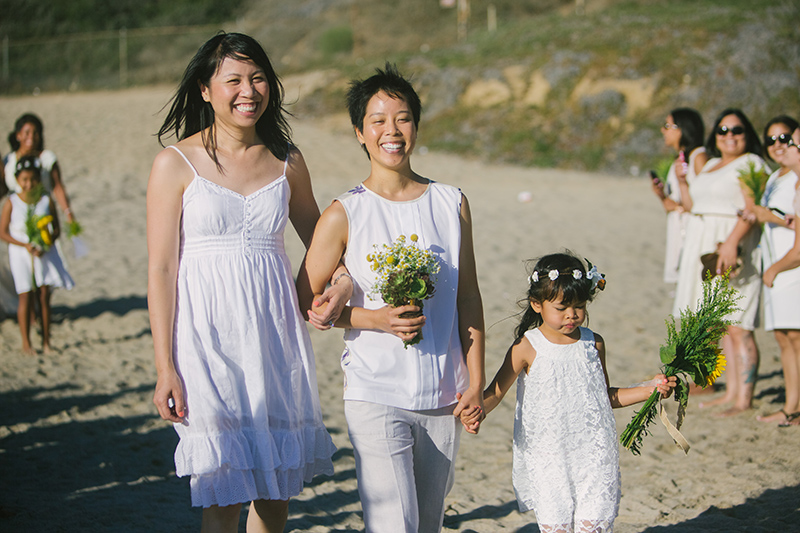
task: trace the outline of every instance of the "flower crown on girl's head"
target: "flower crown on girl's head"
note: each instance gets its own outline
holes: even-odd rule
[[[41,169],[41,162],[39,158],[29,157],[22,157],[16,164],[15,171],[15,175],[19,174],[21,171],[31,169]]]
[[[531,284],[538,283],[541,278],[546,277],[553,281],[557,280],[562,275],[566,275],[571,276],[577,280],[581,279],[584,275],[583,271],[579,269],[575,269],[567,272],[561,272],[557,270],[534,270],[529,279]],[[591,281],[591,289],[593,292],[596,288],[603,291],[606,283],[604,275],[598,271],[596,266],[592,265],[587,259],[586,261],[590,268],[585,274],[586,278]]]

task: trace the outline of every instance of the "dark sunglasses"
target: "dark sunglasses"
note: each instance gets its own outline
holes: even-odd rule
[[[775,136],[768,136],[765,140],[765,145],[768,147],[773,146],[776,142],[782,144],[787,144],[794,141],[791,140],[791,134],[785,133]]]
[[[799,146],[795,143],[791,137],[789,137],[785,144],[786,144],[787,148],[791,147],[795,147],[796,149],[800,150],[800,146]]]
[[[743,126],[735,126],[731,128],[725,126],[721,126],[717,128],[716,133],[717,135],[724,136],[730,132],[734,135],[739,135],[744,134],[745,130]]]

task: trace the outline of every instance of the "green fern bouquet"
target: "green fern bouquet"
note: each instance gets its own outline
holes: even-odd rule
[[[371,263],[371,269],[378,274],[378,278],[371,291],[371,295],[379,295],[385,303],[393,307],[399,307],[405,305],[417,305],[421,311],[401,314],[401,318],[411,318],[422,314],[423,300],[431,297],[434,292],[434,276],[439,272],[440,266],[436,255],[432,251],[419,248],[417,234],[412,234],[407,240],[405,235],[401,235],[390,245],[374,245],[375,251],[367,256],[367,261]],[[419,343],[423,338],[420,330],[411,340],[403,342],[405,347]]]
[[[734,321],[725,318],[738,309],[736,303],[740,297],[735,289],[729,285],[729,272],[724,275],[706,279],[703,283],[703,296],[696,312],[686,309],[681,312],[679,330],[672,315],[667,321],[667,343],[660,348],[662,371],[667,377],[677,376],[677,385],[674,390],[675,400],[679,402],[678,415],[675,432],[682,439],[678,430],[683,420],[688,401],[689,390],[686,377],[690,377],[695,384],[704,388],[713,384],[723,371],[726,363],[720,348],[720,341]],[[644,435],[649,433],[648,428],[660,410],[660,393],[655,389],[619,437],[622,445],[636,455],[640,455]],[[682,447],[688,453],[688,443]]]
[[[769,176],[766,167],[757,168],[755,161],[750,160],[747,164],[747,166],[739,171],[739,181],[745,188],[753,199],[756,205],[760,205],[761,199],[764,193]]]

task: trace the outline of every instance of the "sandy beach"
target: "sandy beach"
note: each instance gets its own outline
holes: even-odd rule
[[[19,353],[20,337],[15,318],[0,320],[0,532],[92,532],[199,531],[201,510],[190,507],[189,480],[175,478],[173,456],[177,437],[171,426],[159,418],[151,401],[155,375],[146,301],[145,193],[150,164],[160,148],[155,137],[171,86],[120,91],[0,98],[0,132],[4,139],[21,113],[34,112],[44,120],[46,147],[56,152],[90,255],[79,259],[72,258],[69,241],[63,244],[76,288],[54,294],[52,344],[58,353],[26,358]],[[658,348],[666,334],[664,321],[671,311],[671,287],[661,282],[665,217],[645,178],[492,165],[425,150],[424,116],[413,168],[425,176],[461,187],[471,203],[478,270],[487,326],[487,380],[494,375],[509,343],[526,281],[525,259],[567,248],[597,264],[609,283],[589,309],[590,327],[605,336],[611,384],[625,386],[648,379],[658,371]],[[622,500],[616,532],[764,532],[797,530],[800,519],[800,429],[756,422],[755,415],[781,408],[783,384],[777,346],[770,332],[755,332],[762,356],[754,410],[731,418],[714,418],[715,409],[700,409],[692,397],[683,432],[693,447],[685,457],[660,425],[654,427],[640,457],[621,450]],[[455,486],[449,496],[443,531],[490,533],[495,531],[536,532],[535,516],[518,512],[510,477],[514,395],[510,393],[476,436],[462,434]],[[319,477],[291,502],[287,531],[362,531],[352,448],[348,440],[341,396],[341,332],[312,332],[324,418],[337,447],[334,477]],[[328,117],[299,116],[291,121],[296,142],[308,162],[320,208],[367,176],[368,164],[343,115]],[[295,269],[302,258],[303,246],[290,229],[286,244]],[[618,432],[629,422],[635,408],[615,410]],[[5,243],[1,246],[0,261],[7,262]],[[529,193],[531,201],[519,201],[520,193]],[[10,149],[3,139],[0,152]]]

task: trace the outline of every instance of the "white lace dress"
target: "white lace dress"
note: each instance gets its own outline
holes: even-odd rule
[[[552,344],[537,328],[524,335],[536,351],[536,357],[527,374],[521,373],[518,379],[513,449],[513,484],[521,512],[534,510],[541,533],[612,532],[620,501],[619,453],[616,429],[601,363],[595,345],[593,331],[582,327],[580,341],[566,345]]]

